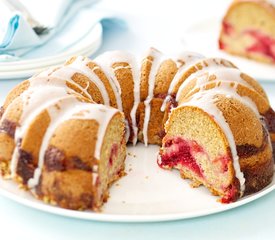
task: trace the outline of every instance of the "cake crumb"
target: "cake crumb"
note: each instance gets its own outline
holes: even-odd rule
[[[124,204],[127,202],[123,201],[121,202]]]
[[[193,180],[192,180],[190,184],[191,187],[193,188],[197,188],[202,184],[200,182]]]
[[[128,172],[131,172],[132,170],[132,168],[129,168]]]
[[[130,152],[128,152],[127,155],[132,157],[136,158],[136,155]]]
[[[119,183],[116,183],[115,186],[120,186]]]
[[[149,179],[149,176],[145,176],[145,179]]]

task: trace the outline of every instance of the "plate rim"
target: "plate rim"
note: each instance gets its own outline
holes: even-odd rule
[[[90,42],[89,41],[89,45],[86,44],[73,51],[69,49],[61,53],[45,57],[32,58],[32,59],[17,61],[5,62],[1,62],[0,65],[0,69],[1,73],[3,73],[7,75],[9,72],[17,72],[31,70],[38,68],[50,66],[62,62],[70,56],[81,53],[90,52],[94,52],[98,49],[101,44],[102,40],[103,30],[101,23],[97,23],[93,29],[91,31],[89,35],[93,37],[94,41]],[[16,70],[14,69],[18,69],[18,65],[20,65],[20,70]],[[33,66],[35,63],[37,67],[33,68]],[[88,38],[87,36],[84,38]],[[36,63],[39,62],[39,64]]]
[[[31,69],[25,69],[17,71],[4,72],[0,72],[0,81],[3,80],[10,80],[26,78],[30,77],[34,74],[38,73],[50,67],[57,67],[63,64],[64,62],[67,58],[65,59],[63,59],[58,62],[54,64],[51,64],[40,67],[35,68]],[[75,54],[89,56],[96,52],[99,48],[101,44],[102,40],[102,38],[99,38],[91,47],[84,50],[80,52],[78,52]],[[68,57],[70,57],[69,54]]]

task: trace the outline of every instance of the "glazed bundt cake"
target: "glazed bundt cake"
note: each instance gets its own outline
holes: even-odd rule
[[[85,95],[77,85],[54,77],[36,77],[24,82],[11,91],[6,100],[3,107],[4,111],[1,121],[0,146],[1,166],[2,174],[6,177],[12,177],[24,187],[31,189],[34,194],[45,201],[57,204],[65,208],[80,209],[91,208],[95,210],[100,207],[108,195],[107,189],[109,184],[123,174],[124,162],[126,152],[125,143],[124,115],[116,109],[98,104],[85,97]]]
[[[219,48],[229,53],[242,56],[262,62],[275,64],[275,2],[271,0],[234,0],[223,19],[222,24],[219,41]]]
[[[167,169],[178,168],[182,177],[191,179],[194,186],[205,185],[212,193],[221,197],[221,201],[225,203],[236,201],[240,196],[258,191],[269,184],[273,177],[273,160],[272,145],[275,141],[275,114],[262,87],[252,78],[243,73],[227,60],[215,58],[206,58],[199,54],[186,52],[173,57],[167,57],[152,47],[145,55],[140,64],[132,54],[116,51],[108,52],[92,60],[84,57],[73,57],[60,67],[47,70],[23,82],[14,88],[8,95],[1,110],[0,131],[0,166],[2,177],[11,178],[30,191],[38,198],[50,203],[72,209],[91,209],[97,211],[108,198],[108,190],[111,184],[124,174],[124,162],[126,155],[126,144],[141,141],[146,145],[151,144],[162,145],[157,161],[160,167]]]

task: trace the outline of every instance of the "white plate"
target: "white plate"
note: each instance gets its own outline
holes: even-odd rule
[[[182,44],[185,50],[199,52],[207,56],[223,57],[230,60],[238,66],[242,71],[247,73],[258,80],[263,81],[275,81],[275,65],[266,64],[257,62],[252,60],[231,55],[219,50],[218,45],[218,37],[220,30],[221,19],[218,16],[213,18],[204,20],[200,20],[199,22],[193,22],[183,33],[181,40]]]
[[[82,40],[78,42],[70,48],[63,52],[55,55],[26,60],[22,60],[10,62],[0,62],[0,79],[24,78],[29,77],[35,73],[46,69],[52,66],[57,66],[63,64],[66,60],[72,56],[79,55],[84,55],[89,56],[93,54],[100,47],[102,39],[102,27],[99,22]]]
[[[49,68],[50,67],[57,67],[62,65],[68,59],[73,56],[78,55],[89,56],[93,54],[100,46],[101,44],[101,39],[100,41],[94,42],[94,43],[91,48],[88,48],[82,51],[76,52],[75,54],[69,55],[66,58],[62,59],[59,61],[54,60],[53,62],[48,62],[48,64],[40,66],[37,65],[36,67],[31,67],[28,69],[23,69],[16,71],[12,71],[0,72],[0,80],[2,79],[6,80],[7,79],[18,79],[27,78],[33,75],[41,72]]]
[[[275,181],[263,190],[257,193],[244,198],[234,203],[228,204],[222,204],[216,201],[217,197],[213,196],[203,187],[194,189],[189,186],[188,180],[181,179],[177,171],[171,171],[160,169],[156,162],[156,158],[158,150],[158,146],[150,146],[147,148],[139,144],[135,147],[129,146],[126,162],[126,168],[127,176],[122,178],[112,186],[108,202],[104,205],[102,213],[94,213],[90,211],[78,211],[68,210],[46,204],[36,199],[28,192],[21,190],[11,181],[0,180],[0,194],[1,194],[17,202],[39,210],[69,217],[91,220],[114,222],[145,222],[173,220],[191,218],[225,211],[245,204],[261,197],[275,189]]]

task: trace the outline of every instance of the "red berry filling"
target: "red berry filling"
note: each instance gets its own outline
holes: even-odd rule
[[[165,168],[172,168],[178,165],[183,166],[187,168],[195,173],[200,177],[203,177],[203,171],[200,166],[201,165],[198,165],[194,157],[195,153],[201,153],[205,154],[205,153],[202,147],[195,141],[187,141],[183,139],[180,137],[176,137],[174,138],[169,139],[165,142],[164,149],[165,147],[165,152],[161,153],[160,157],[160,161],[158,163],[160,167]]]
[[[230,35],[234,32],[234,30],[233,26],[229,23],[225,21],[223,21],[222,24],[222,30],[225,34]]]
[[[118,145],[117,144],[113,144],[112,146],[110,155],[109,160],[109,165],[112,166],[113,165],[113,161],[115,157],[116,159],[118,152]]]
[[[224,173],[228,171],[228,164],[231,160],[231,158],[227,155],[220,155],[222,156],[218,156],[215,160],[214,158],[213,163],[220,163],[221,165],[221,172]]]
[[[221,50],[226,48],[225,44],[220,38],[219,43],[219,49],[221,49]]]
[[[229,23],[225,21],[223,21],[222,24],[222,31],[225,35],[229,35],[228,36],[233,34],[234,33],[234,29],[232,25]],[[220,38],[218,43],[219,45],[219,49],[223,50],[224,48],[225,50],[226,46],[224,42],[223,42]]]
[[[226,194],[222,199],[221,197],[221,202],[226,204],[234,202],[237,200],[239,193],[239,191],[237,187],[233,185],[232,185],[228,186],[228,187],[224,189],[224,191]]]
[[[207,175],[205,175],[204,171],[201,167],[196,160],[196,155],[201,154],[207,157],[210,162],[209,157],[203,147],[193,140],[186,140],[180,137],[174,137],[168,139],[164,144],[162,152],[160,152],[160,156],[158,162],[159,166],[163,168],[177,168],[179,169],[183,167],[190,170],[205,181],[212,186],[213,182],[208,182]],[[236,201],[239,195],[238,184],[233,183],[229,185],[223,186],[221,182],[219,183],[214,183],[219,190],[221,190],[224,194],[220,201],[223,203],[230,203]],[[212,160],[213,164],[220,166],[221,170],[219,170],[219,166],[216,171],[217,174],[225,174],[228,170],[228,165],[232,159],[227,155],[221,155]]]
[[[255,40],[254,44],[253,44],[249,47],[246,50],[249,52],[256,52],[260,53],[269,57],[274,61],[275,61],[275,39],[267,35],[255,30],[251,30],[244,32],[247,34]]]

